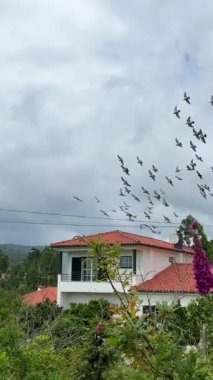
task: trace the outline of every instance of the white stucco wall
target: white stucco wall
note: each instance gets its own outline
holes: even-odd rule
[[[153,306],[159,303],[166,303],[170,305],[175,302],[175,301],[180,300],[181,306],[186,306],[194,299],[198,297],[198,294],[194,293],[151,293],[145,292],[147,293],[139,293],[139,297],[142,303],[142,307],[148,305],[149,305]]]
[[[83,293],[63,293],[62,291],[61,296],[61,303],[60,305],[66,309],[67,308],[69,308],[70,303],[87,303],[92,300],[104,299],[109,301],[112,304],[119,304],[119,301],[115,294],[101,293],[89,293],[91,292]]]
[[[155,274],[161,271],[172,264],[168,259],[173,256],[174,262],[181,263],[188,263],[192,262],[193,256],[188,254],[184,254],[182,253],[159,249],[157,248],[151,248],[145,247],[140,250],[137,250],[137,274],[142,274],[142,282],[152,278]]]

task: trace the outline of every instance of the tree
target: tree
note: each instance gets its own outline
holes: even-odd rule
[[[1,252],[1,249],[0,251],[0,275],[7,273],[9,264],[8,260],[8,256]]]
[[[202,225],[202,224],[197,221],[192,215],[188,215],[185,219],[182,220],[179,229],[181,233],[182,231],[184,243],[187,247],[192,245],[192,240],[193,236],[191,226],[194,221],[196,221],[198,225],[197,229],[198,233],[201,238],[201,240],[203,248],[207,255],[210,261],[213,262],[213,240],[209,241]]]

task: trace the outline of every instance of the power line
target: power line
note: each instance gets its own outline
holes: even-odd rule
[[[146,227],[148,228],[149,226],[147,223],[143,223],[139,225],[137,224],[132,223],[131,225],[120,225],[116,224],[112,225],[107,224],[103,224],[75,223],[70,223],[50,221],[42,221],[30,220],[4,219],[0,219],[0,223],[10,224],[28,224],[56,226],[67,226],[82,227],[86,226],[97,227],[105,227],[116,228],[120,227],[121,228],[141,228],[141,226]],[[166,225],[160,225],[157,227],[161,228],[174,227],[174,225],[170,225],[168,224]],[[150,224],[150,227],[154,225]]]
[[[16,209],[0,208],[0,211],[6,212],[19,213],[23,213],[40,215],[59,216],[76,218],[89,219],[103,220],[110,221],[108,220],[117,221],[122,221],[126,222],[130,221],[128,219],[120,218],[104,217],[92,216],[80,215],[70,214],[66,214],[54,212],[47,212],[31,210]],[[147,223],[156,224],[167,224],[167,222],[161,221],[150,221],[152,222],[145,220],[137,220],[137,222],[144,223],[149,224]],[[180,223],[171,222],[171,224],[175,225],[179,225]]]

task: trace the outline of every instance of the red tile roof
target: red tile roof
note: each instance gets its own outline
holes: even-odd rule
[[[31,304],[35,304],[40,303],[46,300],[55,301],[57,300],[57,288],[55,287],[45,287],[47,288],[42,288],[31,293],[24,295],[23,298],[24,301]]]
[[[196,287],[196,283],[194,277],[192,264],[182,264],[176,263],[178,264],[172,264],[168,267],[155,275],[152,279],[146,281],[138,285],[138,291],[143,292],[178,292],[195,293],[199,293]]]
[[[161,240],[136,234],[116,230],[114,231],[99,233],[91,235],[83,236],[77,236],[69,240],[62,241],[50,244],[53,248],[68,247],[86,247],[89,242],[94,239],[98,238],[104,241],[105,243],[110,244],[133,245],[140,245],[159,248],[174,251],[178,251],[174,246],[174,245],[168,242]],[[194,252],[190,249],[185,247],[184,251],[191,254]]]

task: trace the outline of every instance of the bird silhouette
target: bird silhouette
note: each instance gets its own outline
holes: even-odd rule
[[[167,217],[163,215],[164,219],[167,223],[171,223],[170,219]]]
[[[175,177],[180,181],[184,179],[176,175]]]
[[[122,164],[121,165],[122,170],[126,173],[125,174],[129,175],[129,169]]]
[[[149,194],[148,198],[149,202],[148,203],[152,205],[154,205],[154,203],[153,203],[151,198]]]
[[[196,153],[195,155],[197,159],[198,160],[202,162],[203,162],[203,161],[202,157],[197,155]]]
[[[175,172],[178,173],[181,171],[178,167],[177,165]]]
[[[157,168],[153,165],[152,164],[152,168],[155,173],[159,172],[158,171],[158,168]]]
[[[173,113],[174,114],[175,114],[177,118],[180,118],[180,110],[177,109],[177,106],[175,106]]]
[[[82,202],[84,201],[76,196],[73,196],[73,198],[80,202]]]
[[[156,177],[151,171],[152,170],[149,170],[149,177],[153,179],[154,182]]]
[[[130,194],[131,191],[128,189],[129,188],[125,186],[124,189],[125,189],[126,193]]]
[[[151,218],[151,216],[145,211],[144,210],[144,214],[146,218],[150,220]]]
[[[142,186],[141,187],[144,194],[150,195],[149,191],[147,190]]]
[[[162,203],[165,207],[169,207],[169,205],[165,199],[164,197]]]
[[[177,140],[179,139],[175,138],[176,146],[181,147],[183,147],[183,144],[179,141]]]
[[[185,100],[188,104],[192,104],[190,102],[190,96],[187,96],[186,92],[184,92],[184,102]]]
[[[213,94],[211,97],[210,103],[213,107]]]
[[[124,165],[124,162],[122,158],[122,157],[117,154],[118,160],[120,161],[121,165],[125,166]]]
[[[137,201],[140,202],[140,199],[136,196],[133,194],[130,195]]]
[[[171,179],[166,176],[167,177],[165,177],[168,183],[172,186],[174,186],[174,185]]]
[[[128,187],[132,187],[131,186],[122,176],[121,179],[124,185]]]
[[[108,213],[103,210],[100,210],[101,213],[108,217],[110,216],[107,214]]]
[[[162,199],[161,198],[161,195],[155,190],[154,191],[154,197],[158,200]]]
[[[121,196],[125,196],[125,195],[122,191],[122,189],[120,189],[120,191],[119,195]]]
[[[143,166],[143,162],[137,155],[137,163],[138,163],[142,166]]]
[[[96,195],[95,198],[98,204],[99,203],[101,202]]]
[[[194,151],[196,152],[197,146],[193,144],[193,143],[190,139],[190,146],[193,150]]]
[[[186,121],[186,123],[188,126],[193,128],[193,124],[195,124],[195,122],[191,120],[191,117],[189,116]]]
[[[200,179],[203,179],[203,177],[201,173],[197,170],[196,171],[197,174]]]
[[[173,213],[176,218],[178,218],[179,217],[174,211]]]

